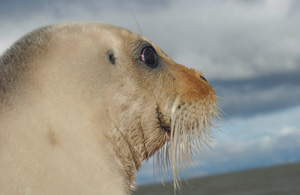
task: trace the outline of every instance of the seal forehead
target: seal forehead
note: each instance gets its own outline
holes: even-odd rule
[[[57,37],[60,40],[66,40],[68,39],[73,41],[75,45],[69,45],[72,47],[76,46],[75,43],[79,44],[79,45],[88,43],[88,41],[92,45],[97,47],[102,50],[107,50],[111,49],[113,52],[120,53],[119,55],[125,55],[120,52],[129,52],[138,40],[146,40],[145,38],[126,29],[119,27],[111,25],[100,23],[67,23],[65,24],[60,24],[52,26],[51,33],[53,37],[52,41],[64,46],[67,44],[63,41],[63,42],[56,40]],[[90,49],[86,48],[91,52],[96,52],[98,51]],[[128,53],[125,54],[128,55]]]

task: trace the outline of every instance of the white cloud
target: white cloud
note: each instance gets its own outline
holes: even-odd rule
[[[284,136],[296,133],[297,131],[295,127],[287,126],[283,127],[278,133],[279,136]],[[298,133],[300,133],[299,131]],[[300,137],[299,138],[300,140]]]

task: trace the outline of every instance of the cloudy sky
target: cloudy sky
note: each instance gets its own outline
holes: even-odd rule
[[[125,27],[137,33],[141,33],[158,45],[171,57],[177,62],[202,71],[206,77],[216,90],[219,100],[219,105],[225,111],[224,121],[218,123],[221,131],[216,132],[212,150],[208,150],[195,157],[195,165],[192,176],[201,176],[221,173],[244,169],[296,162],[300,162],[300,10],[300,0],[189,0],[185,1],[177,0],[93,0],[89,1],[77,0],[72,1],[40,0],[11,0],[1,1],[0,12],[0,54],[15,41],[26,33],[40,26],[58,22],[75,21],[97,21]],[[138,184],[150,183],[159,180],[154,180],[151,159],[138,174]]]

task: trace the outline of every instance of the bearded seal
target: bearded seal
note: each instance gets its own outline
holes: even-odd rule
[[[216,103],[216,94],[201,72],[177,64],[158,47],[146,38],[122,28],[100,23],[61,23],[40,28],[26,35],[18,41],[1,56],[0,61],[0,186],[1,194],[45,194],[110,194],[119,195],[130,194],[134,188],[136,173],[140,168],[143,160],[148,159],[156,153],[160,173],[170,168],[173,172],[175,188],[178,187],[179,167],[190,167],[191,158],[195,151],[199,150],[209,142],[211,129],[219,112]]]

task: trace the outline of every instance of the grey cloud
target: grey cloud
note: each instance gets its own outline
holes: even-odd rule
[[[227,116],[251,116],[257,114],[265,113],[288,108],[300,104],[300,71],[296,72],[277,74],[271,74],[249,79],[221,80],[211,81],[212,85],[215,87],[217,95],[222,98],[219,99],[221,109],[223,109]]]
[[[292,0],[292,1],[289,8],[289,13],[291,16],[298,17],[299,20],[300,17],[300,11],[299,13],[300,7],[300,1],[298,0]]]
[[[258,75],[263,75],[271,72],[276,74],[285,71],[300,69],[300,65],[298,62],[300,58],[299,48],[300,40],[300,29],[289,24],[282,25],[276,24],[265,27],[267,22],[250,26],[249,27],[245,20],[245,24],[241,24],[240,28],[233,28],[227,31],[221,28],[213,29],[209,27],[204,30],[198,30],[199,35],[195,41],[193,42],[188,39],[189,44],[188,48],[183,48],[184,51],[188,51],[192,53],[189,57],[185,52],[181,55],[181,48],[175,56],[175,58],[179,58],[179,61],[185,63],[185,61],[189,62],[192,67],[202,70],[210,77],[215,78],[237,78],[254,77]],[[197,56],[192,59],[193,56]],[[236,25],[240,24],[232,24]]]
[[[6,1],[1,2],[0,12],[0,16],[9,18],[13,15],[14,17],[19,16],[27,17],[32,14],[47,10],[55,11],[63,16],[66,12],[70,11],[69,9],[73,7],[78,7],[83,10],[89,10],[94,13],[100,12],[104,10],[112,9],[113,8],[121,10],[128,9],[137,9],[143,12],[147,12],[152,11],[157,8],[162,8],[170,4],[170,0],[154,0],[150,1],[146,0],[129,0],[125,1],[119,0],[91,0],[89,1],[75,0],[71,2],[66,0],[59,1],[57,0],[31,0],[27,1],[17,0],[12,0]]]

